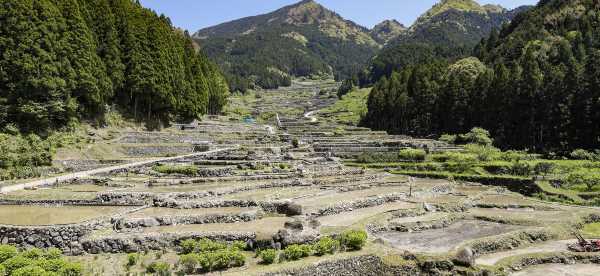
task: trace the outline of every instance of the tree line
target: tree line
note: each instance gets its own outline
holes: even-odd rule
[[[173,120],[189,120],[207,113],[218,113],[224,105],[228,94],[227,84],[216,66],[200,53],[188,33],[174,28],[168,18],[142,7],[138,1],[121,0],[3,0],[0,6],[0,127],[13,125],[26,132],[44,133],[52,129],[59,129],[82,119],[102,124],[106,111],[114,105],[131,117],[151,123],[156,126],[164,125]]]
[[[369,112],[362,121],[364,125],[397,133],[419,136],[438,136],[445,133],[463,133],[476,126],[491,130],[497,145],[503,148],[524,149],[540,152],[567,153],[576,148],[593,149],[599,147],[600,141],[600,40],[600,11],[594,1],[580,1],[585,8],[581,14],[559,12],[574,7],[575,1],[541,1],[535,9],[519,15],[499,32],[495,31],[475,48],[473,57],[466,58],[449,65],[446,59],[403,67],[380,79],[374,86],[368,101]]]

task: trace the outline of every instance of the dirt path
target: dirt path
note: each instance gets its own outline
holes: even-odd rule
[[[304,114],[304,118],[310,119],[310,122],[314,122],[313,123],[318,121],[318,119],[313,115],[318,111],[312,111],[308,112]]]
[[[155,158],[147,160],[125,164],[91,170],[73,173],[30,182],[7,186],[0,187],[0,194],[5,193],[13,192],[26,189],[27,188],[32,188],[49,185],[59,182],[63,182],[94,175],[102,173],[106,173],[117,170],[131,168],[148,165],[154,163],[159,162],[172,161],[186,158],[212,154],[220,152],[229,151],[236,148],[225,148],[205,152],[201,152],[184,155],[173,157]]]
[[[476,263],[479,265],[487,265],[491,266],[495,264],[505,258],[513,256],[528,254],[548,252],[563,252],[567,251],[567,244],[578,242],[575,240],[562,240],[560,241],[552,241],[538,244],[523,248],[489,254],[477,258]]]

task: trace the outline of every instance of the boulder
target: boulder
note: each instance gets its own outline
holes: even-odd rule
[[[454,260],[456,264],[469,267],[474,266],[475,262],[475,257],[473,251],[470,247],[465,247],[458,252],[455,257]]]

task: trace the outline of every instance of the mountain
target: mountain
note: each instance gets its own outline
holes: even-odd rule
[[[371,36],[378,42],[383,45],[392,39],[397,37],[404,32],[407,28],[402,24],[395,20],[386,20],[374,26],[374,27],[370,32]]]
[[[244,18],[201,30],[193,35],[211,59],[215,60],[227,74],[232,89],[243,90],[255,83],[264,88],[272,88],[289,83],[290,76],[319,76],[334,75],[338,80],[347,77],[359,69],[372,57],[380,47],[379,43],[372,38],[368,29],[343,18],[334,12],[311,0],[305,0],[296,4],[288,6],[267,14]]]
[[[474,127],[482,127],[490,131],[494,138],[495,145],[505,149],[529,150],[535,152],[546,153],[550,156],[566,156],[575,149],[595,150],[600,148],[600,54],[600,16],[600,7],[596,1],[568,0],[544,0],[534,7],[515,15],[510,24],[505,25],[498,31],[493,31],[474,48],[473,56],[455,61],[437,57],[430,62],[412,64],[381,78],[374,86],[368,101],[368,112],[363,121],[363,125],[397,134],[408,134],[419,136],[465,133]]]
[[[493,29],[500,29],[502,25],[510,22],[516,14],[529,8],[525,7],[510,11],[499,6],[491,5],[480,6],[475,0],[442,0],[418,18],[410,28],[389,42],[374,61],[370,70],[371,81],[375,81],[385,75],[389,76],[393,70],[399,70],[407,65],[429,61],[433,58],[440,57],[455,59],[469,55],[476,44],[483,38],[488,36]]]

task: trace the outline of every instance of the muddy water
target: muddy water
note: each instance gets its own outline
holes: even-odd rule
[[[468,220],[464,220],[453,224],[447,228],[441,229],[428,230],[420,232],[407,233],[397,232],[386,232],[376,235],[380,238],[387,242],[392,246],[396,248],[415,252],[434,253],[442,253],[450,251],[457,248],[461,244],[466,241],[486,237],[493,236],[524,228],[522,227],[482,221]]]
[[[35,206],[8,206],[0,206],[0,224],[17,225],[29,225],[33,226],[38,225],[63,224],[76,223],[125,211],[127,207],[112,207],[90,206],[73,206],[57,207]]]
[[[552,275],[571,276],[596,276],[600,275],[600,265],[594,264],[577,264],[573,265],[557,264],[546,264],[544,265],[539,265],[530,267],[522,271],[515,273],[509,275],[514,276],[548,276]]]

